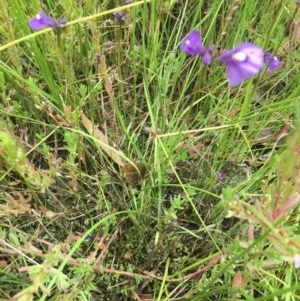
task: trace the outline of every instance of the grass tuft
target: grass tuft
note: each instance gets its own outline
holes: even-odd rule
[[[0,37],[0,300],[193,300],[298,300],[300,287],[298,283],[300,249],[299,224],[300,128],[299,119],[299,10],[294,1],[244,1],[144,0],[128,4],[118,1],[35,1],[27,5],[18,0],[0,1],[2,9]],[[266,70],[236,87],[229,86],[224,65],[217,63],[218,53],[245,42],[258,44],[265,52],[275,52],[284,64],[272,74]],[[215,45],[212,64],[204,65],[199,56],[188,56],[179,50],[180,43],[192,29],[200,30],[204,45]],[[33,33],[27,22],[41,10],[56,20],[65,18],[69,21],[59,29],[46,28]],[[126,16],[125,22],[114,17],[113,13],[122,11]]]

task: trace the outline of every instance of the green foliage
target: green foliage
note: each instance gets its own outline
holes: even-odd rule
[[[177,212],[185,208],[181,206],[183,206],[184,205],[185,201],[181,199],[181,196],[179,195],[170,200],[170,203],[171,205],[169,209],[164,211],[166,217],[170,219],[177,219]]]
[[[239,300],[299,300],[297,259],[300,253],[299,218],[299,93],[299,14],[293,1],[249,1],[147,0],[125,5],[123,1],[45,1],[26,4],[20,0],[0,1],[1,12],[0,45],[0,233],[0,298],[4,300]],[[201,30],[204,45],[215,44],[216,52],[231,48],[245,41],[256,43],[268,51],[277,52],[284,65],[272,75],[265,70],[258,76],[234,88],[228,86],[224,67],[215,61],[209,66],[203,65],[199,58],[187,56],[179,50],[180,41],[194,28]],[[32,33],[26,22],[42,9],[57,20],[64,16],[69,22],[58,32],[48,28]],[[111,13],[122,10],[128,18],[125,22],[115,19]]]
[[[0,133],[0,154],[2,162],[2,169],[6,168],[7,172],[2,174],[2,179],[5,178],[10,170],[14,170],[24,179],[25,183],[34,189],[39,189],[43,191],[51,184],[51,180],[47,175],[43,175],[34,168],[31,163],[27,160],[26,155],[23,150],[18,144],[15,138],[2,126],[2,130]]]

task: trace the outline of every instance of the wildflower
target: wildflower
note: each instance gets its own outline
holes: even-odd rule
[[[204,55],[202,55],[202,60],[204,64],[209,65],[211,63],[212,59],[212,54],[214,50],[214,46],[212,45],[208,47],[205,51]]]
[[[126,20],[126,15],[123,13],[118,11],[118,12],[113,13],[114,17],[121,20],[121,21],[125,22]]]
[[[215,174],[217,174],[217,177],[220,182],[223,182],[225,178],[225,175],[221,172],[219,171]]]
[[[113,12],[113,16],[118,19],[124,22],[125,22],[127,18],[125,14],[123,12],[119,11],[114,13]],[[132,1],[127,1],[126,0],[125,5],[128,5],[134,2]]]
[[[265,53],[264,57],[264,61],[267,62],[268,66],[268,71],[271,72],[275,71],[278,67],[279,68],[282,64],[276,55],[273,54],[268,52],[269,53]]]
[[[300,254],[296,254],[295,256],[294,254],[293,261],[294,259],[294,264],[295,268],[300,268]]]
[[[87,235],[86,242],[87,242],[91,241],[93,237],[93,235],[94,234],[90,233]]]
[[[260,47],[255,45],[251,43],[244,43],[232,50],[226,50],[222,52],[218,59],[219,62],[227,64],[227,71],[229,82],[231,86],[235,86],[239,84],[244,80],[249,78],[259,73],[264,63],[264,52]]]
[[[41,11],[32,19],[28,22],[29,25],[32,29],[37,30],[41,29],[45,27],[59,28],[62,25],[67,23],[67,21],[66,19],[62,19],[56,22],[52,18],[48,16],[43,12]]]
[[[193,55],[202,54],[205,52],[205,48],[203,44],[202,43],[201,35],[200,34],[197,30],[194,30],[189,33],[189,34],[183,41],[180,46],[180,49],[190,55]]]
[[[199,31],[195,30],[192,30],[186,37],[183,41],[180,46],[180,49],[189,55],[200,55],[204,64],[210,64],[212,59],[212,54],[214,50],[214,46],[212,45],[207,48],[202,44],[202,39]]]

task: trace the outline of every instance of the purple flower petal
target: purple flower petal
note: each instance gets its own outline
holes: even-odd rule
[[[192,30],[186,37],[181,44],[180,47],[181,50],[190,55],[199,55],[203,56],[204,55],[206,50],[202,43],[200,32],[196,30]]]
[[[255,45],[251,43],[244,43],[232,50],[225,50],[218,58],[219,62],[227,64],[227,72],[230,85],[235,86],[239,84],[244,80],[249,78],[259,73],[263,66],[264,60],[264,55],[263,51],[260,47]]]
[[[216,173],[217,175],[218,180],[222,182],[225,178],[225,175],[221,172],[219,171]]]
[[[48,26],[53,27],[55,23],[54,20],[46,15],[45,15],[42,11],[38,13],[35,18],[31,19],[28,23],[31,28],[35,30],[38,30]]]
[[[297,255],[294,255],[293,260],[294,260],[294,264],[295,268],[300,268],[300,255],[299,254],[295,254]]]
[[[113,13],[114,17],[124,22],[125,22],[127,18],[125,14],[122,12],[117,12]],[[123,4],[128,5],[133,3],[133,1],[132,1],[125,1],[125,3]]]
[[[67,20],[63,18],[57,22],[56,22],[50,17],[45,14],[42,11],[38,13],[35,18],[31,19],[28,23],[31,28],[35,30],[37,30],[41,29],[45,27],[52,27],[53,29],[58,28],[62,25],[66,24],[67,22]]]
[[[62,24],[63,25],[67,23],[67,20],[64,18],[62,19],[58,21],[57,22],[56,24],[59,28]]]
[[[124,22],[125,20],[126,22],[126,15],[124,13],[120,12],[116,12],[112,14],[114,15],[114,17],[118,19],[119,19]]]
[[[233,63],[228,63],[227,66],[227,72],[229,84],[232,86],[236,86],[240,84],[243,80],[248,78],[252,76],[252,74],[249,74],[248,71],[241,68],[237,65]]]
[[[276,55],[273,54],[268,52],[269,53],[265,53],[264,59],[266,63],[267,61],[268,67],[268,71],[271,72],[275,71],[277,68],[281,67],[282,64]]]
[[[121,18],[123,15],[123,13],[121,12],[116,12],[112,14],[117,18]]]
[[[214,46],[212,45],[208,47],[205,51],[204,55],[202,57],[202,62],[207,65],[209,65],[211,63],[212,59],[212,54],[214,50]]]

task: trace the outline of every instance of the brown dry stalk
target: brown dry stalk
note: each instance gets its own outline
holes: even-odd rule
[[[102,76],[104,79],[104,86],[108,96],[112,110],[113,114],[113,122],[115,129],[116,133],[116,142],[118,146],[119,144],[119,134],[118,125],[117,123],[114,102],[114,91],[112,85],[110,81],[106,64],[105,56],[104,55],[100,55],[98,60],[99,64],[98,71],[99,75],[102,74]]]
[[[97,265],[91,266],[92,269],[97,272],[101,272],[102,271],[109,274],[116,274],[126,276],[133,278],[138,278],[163,281],[170,282],[179,282],[186,281],[208,270],[220,261],[222,254],[216,254],[209,262],[205,267],[197,269],[196,271],[185,276],[177,278],[166,278],[159,276],[147,271],[137,268],[137,270],[140,270],[142,274],[139,274],[131,272],[123,271],[107,268],[102,267]],[[30,254],[34,252],[35,256],[42,257],[40,258],[45,258],[45,254],[37,248],[30,244],[28,244],[29,250],[22,247],[14,248],[14,252],[9,252],[16,254]],[[73,258],[69,258],[69,264],[73,266],[79,266],[82,264]],[[19,272],[27,272],[30,268],[29,266],[25,266],[18,269]],[[7,246],[10,244],[1,239],[0,242],[1,243]],[[65,257],[69,254],[65,253],[62,253],[63,257]],[[48,246],[55,246],[51,243],[47,243]]]
[[[116,163],[121,167],[125,164],[124,163],[121,154],[125,157],[125,155],[121,152],[123,151],[118,150],[118,152],[115,151],[110,147],[108,137],[102,133],[102,131],[98,129],[88,117],[83,113],[81,113],[82,123],[89,133],[89,134],[98,140],[99,145],[106,154]]]

